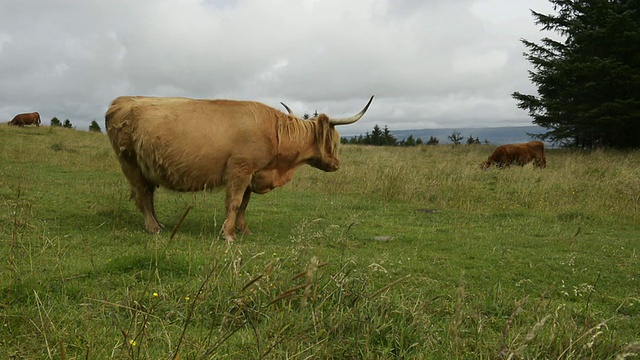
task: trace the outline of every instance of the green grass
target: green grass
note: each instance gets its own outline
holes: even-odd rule
[[[342,169],[329,174],[307,167],[300,169],[291,183],[268,194],[254,196],[248,210],[248,224],[254,234],[229,245],[217,238],[224,218],[223,192],[175,193],[160,189],[156,201],[158,215],[167,228],[160,236],[145,234],[142,217],[129,199],[129,190],[105,135],[58,128],[12,128],[2,125],[0,132],[0,358],[37,359],[287,358],[356,359],[403,358],[432,359],[625,359],[640,358],[640,152],[548,150],[548,169],[522,168],[480,170],[479,165],[493,149],[489,145],[427,146],[408,148],[341,147]],[[171,234],[189,207],[185,221]]]

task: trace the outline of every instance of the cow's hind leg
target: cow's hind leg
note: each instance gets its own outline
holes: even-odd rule
[[[134,200],[138,208],[143,214],[145,223],[145,227],[148,232],[155,234],[160,233],[163,226],[158,221],[154,206],[154,193],[156,186],[144,176],[135,158],[121,155],[119,159],[124,174],[131,186],[132,191],[131,196]]]

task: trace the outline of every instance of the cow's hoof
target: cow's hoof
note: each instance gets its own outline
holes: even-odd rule
[[[146,228],[147,231],[152,234],[160,234],[162,230],[163,226],[160,224],[154,224],[152,225],[147,225]]]

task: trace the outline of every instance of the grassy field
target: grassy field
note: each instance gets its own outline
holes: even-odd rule
[[[157,237],[144,232],[142,217],[129,199],[129,190],[105,135],[58,128],[14,128],[0,124],[0,358],[15,359],[308,359],[640,359],[640,152],[548,150],[548,169],[521,168],[480,170],[479,164],[493,151],[491,145],[427,146],[408,148],[341,147],[342,169],[331,174],[304,166],[289,185],[253,199],[246,218],[253,233],[229,245],[217,238],[224,215],[223,192],[177,193],[159,189],[156,201],[158,216],[167,229]]]

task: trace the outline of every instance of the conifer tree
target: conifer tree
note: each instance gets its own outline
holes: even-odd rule
[[[439,142],[438,138],[434,137],[435,136],[430,136],[430,137],[426,144],[429,145],[438,145],[439,143]]]
[[[397,138],[391,134],[391,132],[386,124],[383,131],[383,138],[382,145],[390,146],[394,146],[397,145]]]
[[[416,145],[416,141],[411,133],[404,142],[403,146],[414,146]]]
[[[384,145],[384,135],[382,131],[379,126],[376,123],[371,134],[371,143],[369,144],[379,146]]]
[[[97,132],[100,133],[102,132],[100,127],[98,123],[97,123],[95,119],[91,122],[91,123],[89,127],[89,131]]]
[[[544,30],[557,32],[565,39],[555,40],[545,36],[539,44],[523,39],[523,43],[529,50],[524,56],[534,67],[529,73],[530,80],[537,86],[537,96],[514,92],[511,96],[518,101],[518,107],[527,110],[534,123],[549,130],[537,137],[547,139],[565,145],[586,148],[602,147],[631,148],[640,147],[640,66],[640,0],[549,0],[554,6],[555,14],[544,14],[532,11],[536,23]]]

